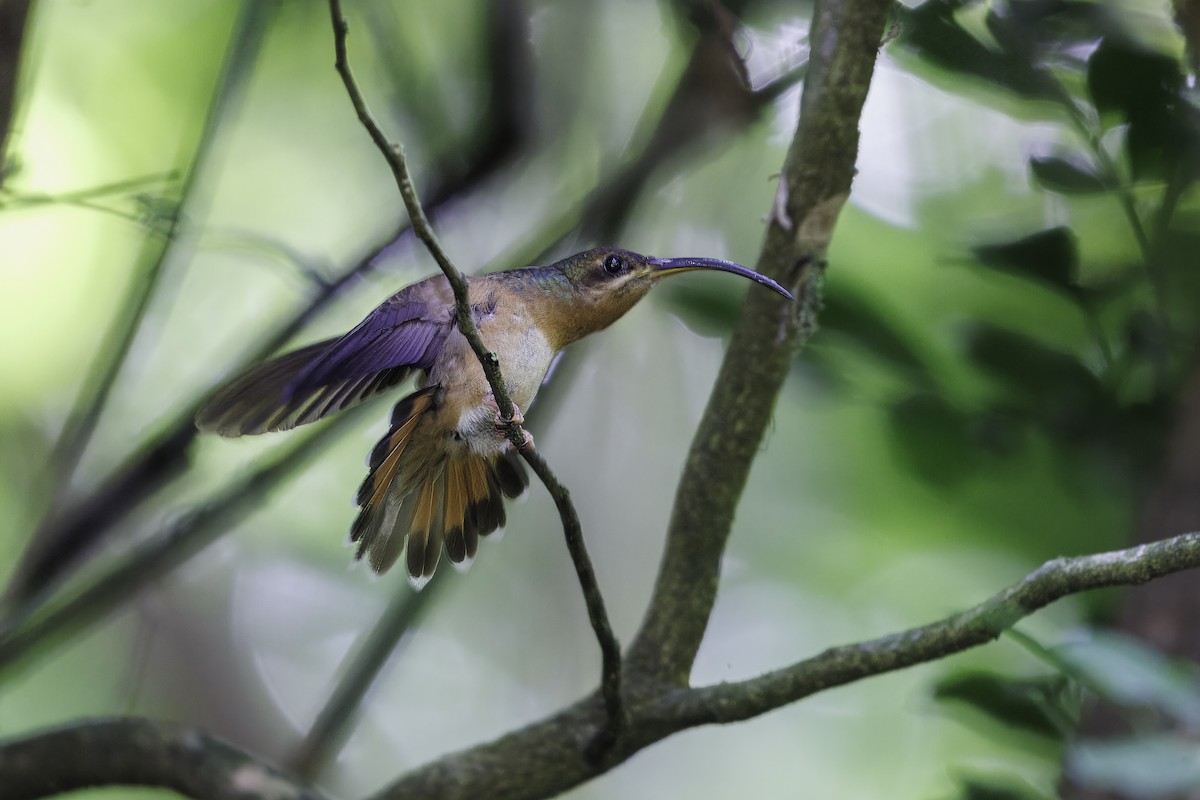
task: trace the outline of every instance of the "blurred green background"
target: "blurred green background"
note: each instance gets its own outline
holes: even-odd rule
[[[698,684],[745,678],[840,644],[916,626],[979,602],[1051,557],[1123,547],[1157,476],[1189,370],[1196,325],[1195,126],[1182,37],[1158,3],[1112,2],[927,3],[897,10],[897,37],[883,48],[863,117],[859,172],[830,252],[822,329],[798,359],[736,518],[716,609],[692,679]],[[29,16],[0,205],[0,563],[0,580],[13,581],[0,638],[116,565],[309,433],[225,441],[204,435],[149,472],[164,483],[145,503],[123,510],[63,573],[29,582],[21,554],[140,452],[175,432],[193,404],[333,283],[329,302],[288,339],[296,345],[347,329],[392,291],[435,270],[425,252],[406,237],[387,247],[404,214],[391,177],[354,115],[335,72],[328,10],[322,2],[44,2]],[[544,262],[601,242],[664,256],[704,255],[753,264],[797,113],[811,8],[803,3],[443,2],[349,3],[351,60],[375,113],[405,148],[445,245],[467,272]],[[284,763],[311,726],[345,664],[394,597],[411,592],[403,576],[351,568],[345,541],[365,456],[386,427],[387,406],[376,404],[338,431],[325,448],[220,522],[221,536],[99,619],[0,662],[0,737],[93,715],[132,714],[187,721]],[[691,731],[653,747],[571,797],[879,797],[1052,796],[1076,728],[1082,687],[1104,694],[1103,674],[1133,675],[1122,640],[1097,639],[1083,627],[1111,613],[1116,597],[1067,600],[1019,625],[1024,634],[948,660],[831,691],[745,724]],[[428,759],[495,737],[578,698],[598,681],[599,657],[552,503],[537,485],[466,575],[444,569],[340,751],[316,779],[339,796],[357,796]],[[618,637],[628,642],[649,598],[678,474],[718,366],[745,282],[693,275],[661,287],[616,326],[569,352],[529,419],[541,450],[573,493]],[[137,328],[94,430],[79,420],[127,322]],[[1193,676],[1138,650],[1144,680],[1194,699]],[[63,469],[62,430],[81,424],[79,467]],[[374,252],[371,269],[338,280]],[[732,66],[742,56],[748,89]]]

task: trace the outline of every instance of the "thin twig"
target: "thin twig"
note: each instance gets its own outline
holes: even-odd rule
[[[1077,132],[1086,143],[1100,171],[1102,179],[1108,184],[1127,220],[1142,257],[1142,261],[1154,301],[1160,324],[1166,336],[1170,339],[1172,326],[1169,315],[1166,289],[1163,270],[1156,264],[1155,247],[1138,210],[1133,190],[1124,179],[1116,163],[1105,148],[1100,135],[1094,128],[1093,124],[1059,82],[1059,101]],[[1159,358],[1160,383],[1164,369]],[[1168,220],[1172,209],[1165,213]]]
[[[622,724],[620,692],[620,647],[614,636],[584,543],[580,524],[565,487],[557,480],[544,460],[526,444],[527,438],[521,426],[513,421],[514,409],[501,374],[498,357],[483,343],[473,318],[466,279],[454,265],[442,247],[425,214],[411,180],[402,145],[390,140],[373,117],[352,73],[347,54],[348,24],[343,14],[340,0],[329,0],[335,43],[335,67],[342,79],[358,118],[388,162],[411,220],[414,233],[425,245],[450,283],[456,300],[456,324],[479,360],[505,425],[506,435],[546,486],[560,512],[565,537],[581,583],[588,615],[602,653],[603,689],[608,716],[603,737],[593,740],[590,752],[598,756],[618,734]]]
[[[335,38],[336,68],[344,83],[358,118],[388,163],[411,221],[414,233],[431,254],[451,285],[456,302],[458,327],[479,359],[503,418],[512,421],[514,409],[499,370],[498,358],[483,342],[474,323],[469,300],[467,281],[442,247],[425,214],[412,182],[402,145],[389,140],[371,113],[351,71],[346,47],[348,24],[342,12],[340,0],[329,0]],[[525,439],[521,426],[509,424],[505,431],[515,447],[524,448]]]
[[[601,649],[602,661],[601,691],[605,705],[607,724],[599,734],[590,740],[586,748],[589,758],[596,760],[602,757],[620,734],[625,723],[620,692],[621,674],[621,654],[619,644],[611,628],[592,564],[586,548],[581,524],[566,487],[562,485],[536,448],[526,448],[522,453],[525,459],[553,497],[561,518],[565,537],[583,592],[586,605]]]
[[[136,190],[144,190],[148,185],[171,183],[179,178],[179,170],[166,170],[145,175],[102,184],[95,186],[56,194],[36,192],[14,192],[0,188],[0,207],[11,208],[25,208],[33,206],[62,203],[74,203],[119,195],[126,195]]]

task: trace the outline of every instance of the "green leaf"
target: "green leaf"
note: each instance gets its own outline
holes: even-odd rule
[[[1168,734],[1152,734],[1114,740],[1080,742],[1069,751],[1066,761],[1066,770],[1071,780],[1081,786],[1114,791],[1120,795],[1140,798],[1175,797],[1200,789],[1200,748],[1194,740]]]
[[[939,394],[930,392],[911,395],[893,404],[889,409],[889,425],[890,443],[898,455],[912,471],[931,484],[944,487],[952,487],[971,473],[971,466],[977,453],[970,434],[968,418]]]
[[[1015,776],[996,776],[973,775],[959,778],[961,789],[959,796],[962,800],[1046,800],[1046,796]]]
[[[967,352],[972,362],[1001,385],[1007,394],[1007,403],[1038,423],[1047,434],[1067,443],[1077,444],[1083,441],[1108,441],[1120,414],[1102,382],[1074,355],[1057,350],[1036,339],[994,325],[978,324],[969,333]]]
[[[898,5],[897,14],[902,29],[896,44],[912,53],[945,70],[982,79],[987,82],[1028,98],[1047,99],[1056,96],[1055,84],[1049,72],[1025,54],[1002,48],[997,49],[987,46],[959,24],[955,16],[958,4],[937,0],[927,0],[916,8],[908,9]]]
[[[1131,638],[1114,633],[1095,632],[1089,639],[1059,646],[1053,652],[1090,688],[1113,704],[1130,707],[1153,708],[1169,717],[1192,726],[1200,726],[1200,677],[1193,666],[1171,661],[1155,650]]]
[[[895,367],[908,371],[915,377],[928,380],[929,370],[925,360],[911,340],[909,333],[893,323],[893,316],[868,294],[842,285],[838,290],[824,293],[820,322],[822,330],[838,334],[875,357]]]
[[[1033,279],[1048,285],[1078,299],[1082,293],[1076,282],[1079,256],[1074,234],[1068,227],[1054,227],[1016,240],[979,246],[974,249],[975,255],[984,265],[1000,271]]]
[[[1058,699],[1070,683],[1060,675],[1031,679],[1014,678],[989,672],[969,672],[948,676],[935,685],[934,697],[939,701],[963,703],[1006,726],[1056,740],[1063,739],[1065,718]]]
[[[1185,94],[1184,76],[1178,59],[1109,36],[1103,40],[1088,62],[1087,86],[1097,109],[1128,124],[1125,145],[1135,178],[1170,179],[1183,162],[1190,173],[1196,173],[1194,145],[1200,133],[1200,119]]]
[[[1116,111],[1127,115],[1150,109],[1176,96],[1183,87],[1183,76],[1177,60],[1166,55],[1152,52],[1110,36],[1103,39],[1088,61],[1087,82],[1088,90],[1097,109],[1102,112]]]
[[[1083,194],[1107,191],[1109,187],[1101,176],[1096,173],[1092,165],[1076,157],[1035,157],[1030,160],[1031,171],[1042,188],[1062,194]]]

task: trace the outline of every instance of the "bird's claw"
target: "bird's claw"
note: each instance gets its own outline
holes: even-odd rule
[[[524,425],[524,418],[518,406],[514,402],[512,405],[512,413],[511,417],[505,417],[502,413],[494,397],[489,393],[486,398],[485,402],[494,410],[494,421],[497,428],[501,429],[505,428],[510,424]]]
[[[516,403],[512,404],[512,418],[507,418],[503,415],[493,397],[489,395],[487,401],[495,410],[494,423],[497,431],[506,436],[509,425],[514,424],[523,427],[524,417]],[[524,440],[519,449],[524,450],[534,446],[533,436],[527,431],[522,428]]]
[[[510,423],[520,425],[524,425],[524,418],[518,406],[513,403],[513,410],[511,418],[505,418],[497,408],[496,417],[497,425],[504,426]]]

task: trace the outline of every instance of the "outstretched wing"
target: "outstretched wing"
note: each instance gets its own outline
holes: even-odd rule
[[[197,416],[197,427],[228,437],[290,429],[351,407],[402,382],[415,369],[428,369],[453,326],[452,309],[441,303],[411,302],[409,289],[387,300],[346,335],[307,346],[250,368],[216,391]]]

